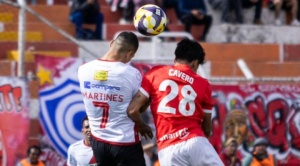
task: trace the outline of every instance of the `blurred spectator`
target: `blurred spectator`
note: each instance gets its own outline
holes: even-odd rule
[[[156,3],[159,7],[161,7],[163,11],[167,14],[166,11],[166,9],[174,9],[176,14],[177,18],[179,17],[178,10],[178,0],[157,0]],[[166,26],[165,31],[169,31],[168,26],[167,28]],[[169,19],[168,19],[168,23],[167,25],[171,23]],[[168,14],[167,17],[168,18]]]
[[[141,6],[148,4],[156,4],[156,1],[154,0],[133,0],[135,6],[135,10],[133,11],[137,11]]]
[[[178,11],[177,6],[178,0],[156,0],[156,4],[161,7],[165,12],[166,10],[166,9],[170,8],[174,8],[176,12],[176,13],[178,17]]]
[[[240,166],[242,165],[241,161],[238,157],[237,154],[237,150],[238,144],[237,140],[232,137],[230,137],[225,143],[225,147],[224,149],[219,155],[221,159],[225,166]]]
[[[256,24],[262,24],[261,20],[262,6],[262,0],[223,0],[222,14],[221,18],[222,22],[228,23],[232,23],[237,22],[235,23],[241,24],[244,22],[243,15],[243,9],[251,8],[251,7],[255,6],[255,11],[253,23]],[[230,17],[230,11],[234,10],[232,11],[234,11],[236,19],[235,21],[232,21]]]
[[[257,166],[261,165],[272,166],[276,166],[276,162],[275,157],[272,156],[274,155],[269,155],[267,152],[268,141],[264,138],[259,138],[254,141],[253,150],[251,154],[247,156],[243,159],[243,166]]]
[[[206,8],[205,4],[203,0],[178,0],[178,6],[179,18],[181,21],[185,26],[185,31],[190,33],[191,27],[193,24],[200,25],[204,25],[204,30],[202,35],[200,38],[195,40],[205,41],[207,33],[208,33],[212,23],[212,17],[206,13]]]
[[[268,8],[271,10],[275,10],[275,25],[279,26],[283,24],[282,23],[279,17],[281,12],[281,9],[283,9],[291,13],[292,20],[291,25],[294,26],[300,26],[300,24],[298,20],[297,21],[298,7],[298,0],[267,0]]]
[[[250,8],[254,6],[255,7],[254,18],[253,23],[257,25],[261,25],[262,24],[261,19],[262,8],[263,2],[262,0],[242,0],[242,8],[247,9],[245,8]]]
[[[156,4],[155,1],[156,0],[107,0],[107,1],[111,6],[111,10],[112,12],[116,12],[118,9],[122,9],[122,17],[119,22],[121,24],[130,24],[132,23],[135,12],[142,6],[148,4]]]
[[[121,6],[120,1],[118,4],[116,11],[121,8],[122,8],[122,17],[119,22],[121,24],[131,24],[134,16],[134,6],[135,8],[133,0],[128,0],[126,5],[125,6]],[[112,8],[113,10],[113,7]]]
[[[208,3],[211,5],[212,9],[217,10],[222,10],[223,8],[223,1],[225,0],[208,0]]]
[[[242,0],[223,0],[223,5],[222,10],[221,21],[225,23],[231,23],[235,22],[239,24],[241,24],[243,23],[242,6]],[[230,12],[233,11],[234,11],[236,19],[235,21],[232,21],[230,17]]]
[[[79,39],[93,39],[102,40],[102,29],[103,17],[102,13],[98,12],[100,11],[100,7],[98,1],[99,0],[73,0],[71,8],[70,16],[70,20],[75,24],[76,30],[76,38]],[[89,29],[85,29],[83,28],[83,24],[92,24],[96,25],[95,31],[93,31]]]
[[[39,146],[30,146],[27,151],[27,158],[21,160],[17,165],[18,166],[45,166],[45,164],[40,160],[39,159],[39,158],[41,154],[41,150]]]
[[[117,11],[118,7],[125,8],[127,8],[129,0],[113,0],[110,2],[108,3],[111,3],[111,11],[113,12]]]

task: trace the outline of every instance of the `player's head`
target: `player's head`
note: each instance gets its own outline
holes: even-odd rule
[[[188,39],[182,39],[177,45],[175,52],[175,61],[181,63],[186,63],[190,65],[194,71],[197,71],[199,65],[205,63],[205,53],[201,45],[196,41]]]
[[[89,140],[91,132],[89,124],[88,118],[86,115],[82,120],[81,122],[82,126],[82,132],[85,136],[85,138],[88,138]]]
[[[41,150],[39,146],[33,145],[34,146],[30,146],[27,150],[27,154],[28,158],[29,159],[31,164],[37,164],[38,162],[39,157],[41,154]]]
[[[126,63],[128,62],[132,59],[136,52],[139,46],[138,40],[137,36],[134,33],[130,32],[122,32],[112,41],[111,46],[112,49],[117,52],[117,53],[120,57],[120,61],[124,62],[122,63]]]

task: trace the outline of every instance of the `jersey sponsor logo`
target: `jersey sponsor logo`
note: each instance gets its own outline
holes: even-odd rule
[[[108,71],[101,70],[99,71],[95,71],[94,76],[94,80],[107,81],[108,75]]]
[[[118,91],[122,88],[115,86],[108,85],[98,84],[90,84],[92,83],[88,81],[84,81],[84,88],[89,89],[94,88],[98,89],[111,90],[116,90]]]
[[[88,89],[92,88],[90,86],[90,82],[86,81],[84,81],[84,88]]]
[[[159,141],[165,141],[170,139],[174,139],[177,138],[182,139],[186,138],[189,134],[188,128],[184,128],[182,129],[181,129],[175,132],[170,134],[167,134],[163,135],[160,139],[159,137]]]

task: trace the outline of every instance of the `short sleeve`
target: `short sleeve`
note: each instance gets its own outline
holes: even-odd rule
[[[210,84],[207,82],[206,81],[207,85],[205,90],[204,99],[201,106],[202,106],[203,109],[205,113],[211,113],[212,107],[213,109],[212,94],[212,90]]]
[[[149,98],[150,97],[151,87],[151,83],[153,75],[151,71],[151,70],[145,74],[142,80],[142,82],[140,90],[143,94]]]
[[[133,94],[132,94],[133,96],[137,93],[140,88],[142,79],[141,73],[136,69],[133,71],[135,72],[132,79],[131,83],[133,88]]]

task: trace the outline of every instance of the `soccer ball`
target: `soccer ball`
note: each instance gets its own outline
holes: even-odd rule
[[[134,25],[137,31],[146,36],[154,36],[159,34],[164,31],[165,27],[166,27],[167,19],[166,15],[163,10],[159,7],[155,5],[151,4],[147,4],[139,8],[136,12],[134,18]]]

